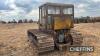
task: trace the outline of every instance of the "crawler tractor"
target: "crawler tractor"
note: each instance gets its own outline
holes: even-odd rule
[[[39,53],[43,52],[50,51],[57,49],[59,50],[63,50],[63,48],[69,45],[73,45],[74,43],[74,41],[70,31],[74,26],[74,22],[73,24],[74,18],[74,5],[70,4],[66,4],[52,3],[48,3],[41,5],[39,8],[39,22],[38,20],[39,29],[32,29],[28,30],[28,36],[31,41],[32,42],[34,46],[36,46]]]

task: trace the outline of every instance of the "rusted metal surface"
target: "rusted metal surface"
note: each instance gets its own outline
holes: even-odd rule
[[[61,17],[70,16],[72,20],[73,21],[74,17],[74,5],[72,4],[67,4],[53,3],[46,3],[42,5],[39,7],[39,29],[48,30],[49,29],[50,30],[54,30],[54,17],[56,17],[60,16]],[[61,13],[57,14],[49,14],[48,11],[50,7],[54,8],[52,9],[59,8],[60,11],[59,12]],[[64,14],[63,11],[64,8],[72,8],[72,14]],[[52,22],[50,25],[52,27],[48,27],[48,16],[52,17],[50,18]],[[41,24],[41,22],[42,22],[42,23]],[[58,22],[58,24],[59,24],[59,23]],[[72,23],[73,23],[73,22],[72,22]]]
[[[34,36],[33,37],[32,36],[30,40],[33,40],[33,44],[34,42],[37,46],[39,52],[42,52],[54,50],[54,43],[53,36],[49,34],[43,32],[36,29],[33,29],[28,31],[28,32],[31,33],[31,37],[33,33]],[[34,38],[35,40],[34,35],[36,37],[37,41],[38,42],[35,42]]]

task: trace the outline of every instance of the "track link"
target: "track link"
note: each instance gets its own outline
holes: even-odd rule
[[[73,30],[71,30],[71,34],[73,38],[73,44],[74,46],[78,46],[82,45],[83,40],[83,36],[82,35],[79,31]]]
[[[34,43],[32,44],[35,45],[37,48],[39,53],[46,52],[46,51],[50,51],[54,50],[54,43],[53,36],[49,34],[41,32],[37,30],[30,30],[28,33],[29,40]]]

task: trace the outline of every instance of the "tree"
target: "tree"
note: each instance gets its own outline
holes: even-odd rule
[[[17,23],[17,22],[14,18],[12,22],[13,23]]]
[[[23,23],[28,23],[28,21],[29,20],[25,19],[24,18]]]
[[[33,23],[33,20],[31,19],[30,18],[29,23]]]
[[[7,23],[4,21],[0,21],[0,23],[5,24]]]
[[[19,21],[18,19],[18,23],[22,23],[24,22],[20,19]]]

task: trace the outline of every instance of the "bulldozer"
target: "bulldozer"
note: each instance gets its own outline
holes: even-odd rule
[[[39,22],[38,20],[39,29],[30,29],[27,31],[29,39],[30,39],[34,46],[36,46],[37,49],[39,53],[49,51],[55,50],[55,49],[59,50],[63,50],[63,48],[69,45],[73,45],[73,43],[74,41],[70,31],[74,26],[74,5],[72,4],[67,4],[51,3],[46,3],[42,5],[39,7]]]

